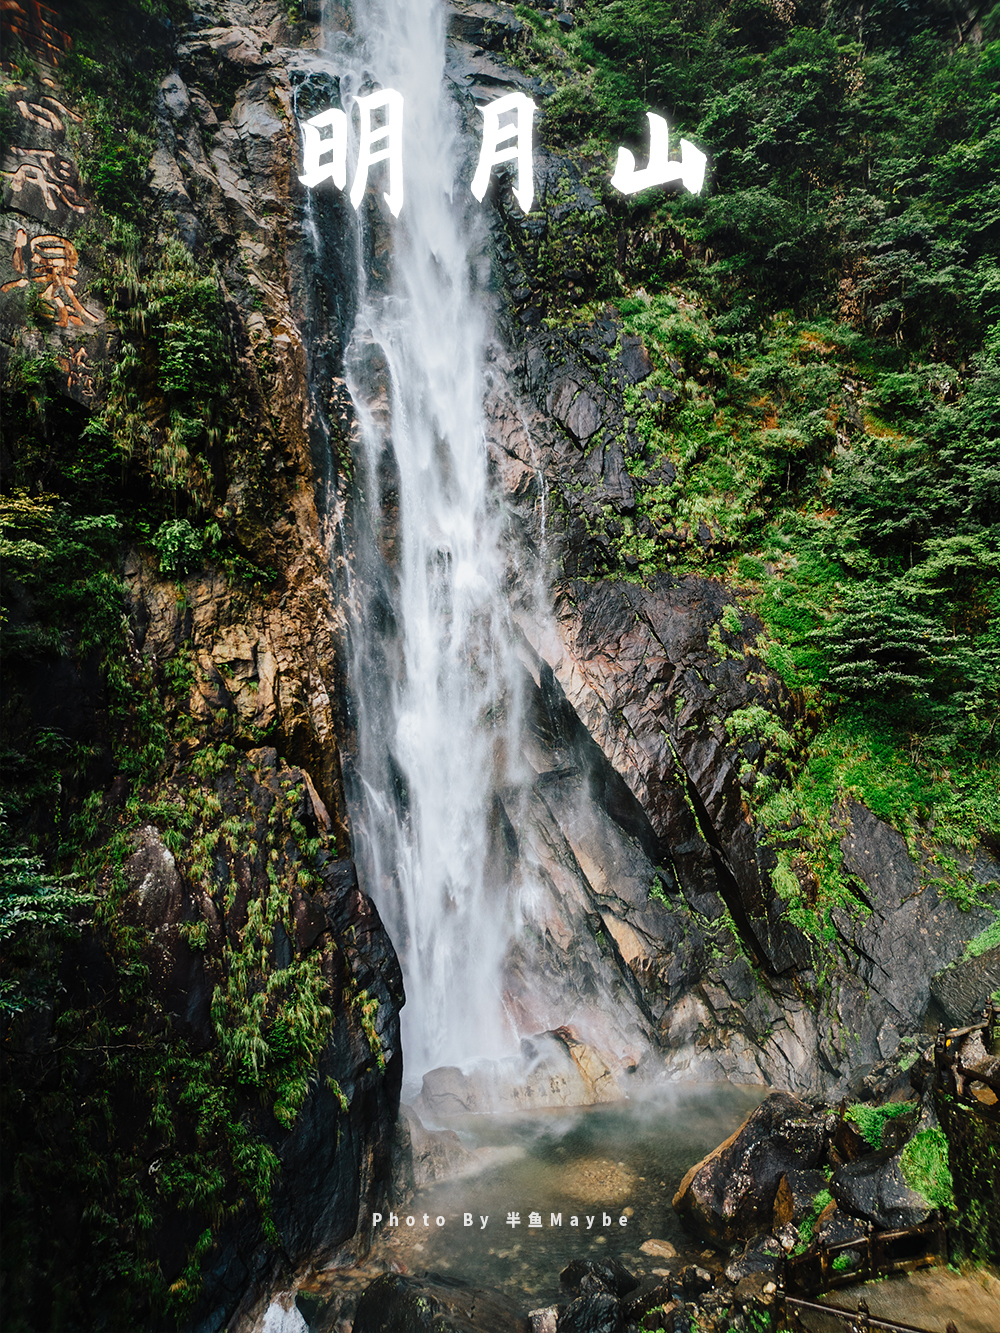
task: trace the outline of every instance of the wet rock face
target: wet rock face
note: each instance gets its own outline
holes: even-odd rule
[[[172,1019],[175,1029],[197,1052],[211,1047],[215,1038],[210,1015],[211,1001],[219,970],[206,954],[191,947],[183,928],[201,919],[217,947],[220,942],[221,931],[219,917],[209,895],[186,889],[174,859],[154,826],[146,825],[136,834],[136,849],[123,868],[130,889],[120,909],[124,922],[140,929],[147,938],[142,952],[149,969],[149,986]]]
[[[838,909],[832,917],[846,948],[854,955],[857,976],[886,1003],[887,1018],[895,1017],[897,1027],[923,1018],[933,997],[950,1020],[963,1024],[978,1016],[987,997],[991,973],[989,958],[984,965],[977,959],[953,968],[964,951],[964,943],[991,924],[995,913],[984,903],[966,909],[925,882],[920,867],[910,855],[902,837],[857,802],[846,803],[845,831],[841,842],[844,869],[852,876],[855,889],[872,910],[866,917],[851,917]],[[985,886],[1000,877],[1000,866],[981,851],[976,858],[965,858],[975,879]],[[1000,902],[1000,895],[986,893],[982,897]]]
[[[871,1222],[879,1230],[893,1230],[919,1225],[929,1217],[931,1209],[926,1200],[907,1186],[902,1174],[898,1150],[888,1148],[871,1154],[854,1162],[844,1164],[834,1172],[830,1188],[839,1206],[847,1212]]]
[[[529,1325],[517,1306],[498,1293],[477,1289],[460,1282],[439,1277],[423,1279],[387,1274],[370,1285],[362,1295],[353,1321],[353,1333],[529,1333]]]
[[[691,576],[678,581],[662,575],[645,588],[629,584],[567,585],[559,607],[559,628],[566,655],[551,665],[574,708],[639,802],[690,900],[698,903],[713,886],[731,912],[750,950],[767,971],[779,974],[809,961],[807,944],[783,919],[782,907],[773,894],[757,844],[756,830],[746,815],[739,778],[741,755],[726,733],[726,719],[737,710],[755,704],[790,715],[793,705],[782,685],[753,656],[722,660],[709,648],[708,635],[732,600],[720,583]],[[749,620],[744,630],[749,644],[759,626]],[[702,853],[684,851],[692,842]]]
[[[673,1203],[683,1221],[698,1235],[715,1245],[726,1246],[769,1228],[780,1180],[790,1171],[815,1168],[822,1159],[825,1146],[824,1121],[813,1116],[810,1107],[787,1094],[775,1093],[768,1097],[748,1118],[734,1135],[685,1175]]]
[[[264,598],[250,598],[219,570],[210,568],[185,578],[181,600],[175,582],[161,578],[153,560],[131,552],[125,567],[130,634],[137,654],[151,662],[171,664],[176,684],[167,702],[171,711],[186,715],[215,741],[268,733],[276,747],[305,773],[320,824],[346,852],[350,846],[337,741],[345,729],[340,710],[336,612],[312,562],[321,556],[314,530],[298,564],[289,568],[282,593]],[[307,501],[299,504],[295,520],[308,530],[310,515]],[[292,544],[295,535],[286,529],[282,539]]]
[[[933,999],[943,1015],[946,1027],[957,1027],[969,1021],[970,1017],[982,1011],[992,995],[1000,991],[1000,945],[979,955],[957,963],[937,973],[931,980],[930,988]]]
[[[456,1067],[441,1067],[425,1073],[417,1105],[418,1111],[433,1120],[471,1113],[495,1113],[563,1106],[585,1106],[621,1100],[625,1094],[598,1052],[575,1038],[569,1030],[563,1029],[522,1039],[520,1056],[480,1063],[467,1074]]]
[[[433,1130],[426,1128],[415,1110],[406,1104],[401,1104],[397,1128],[395,1162],[392,1197],[398,1203],[411,1198],[415,1189],[436,1180],[456,1177],[476,1168],[479,1160],[462,1143],[454,1131],[443,1129]]]
[[[965,912],[938,892],[897,833],[856,802],[835,813],[859,907],[833,913],[838,939],[823,947],[826,985],[813,993],[819,946],[792,927],[770,881],[775,857],[747,808],[743,768],[762,753],[758,742],[731,740],[732,720],[742,710],[759,707],[787,731],[796,721],[797,703],[754,652],[760,626],[718,580],[662,574],[640,585],[605,579],[558,581],[555,626],[534,614],[525,589],[518,621],[537,655],[529,716],[541,752],[531,755],[546,813],[569,843],[591,890],[585,914],[615,941],[617,974],[672,1069],[764,1080],[800,1091],[842,1091],[860,1070],[892,1054],[902,1036],[920,1029],[932,1002],[930,979],[936,976],[935,1004],[980,1007],[991,961],[953,971],[967,940],[993,919],[987,905]],[[538,477],[574,512],[566,461],[583,456],[568,423],[574,403],[589,411],[600,395],[580,359],[559,364],[541,356],[533,333],[521,349],[525,394],[518,400],[516,359],[497,357],[487,404],[496,470],[529,544],[542,548],[538,512],[548,512]],[[559,937],[581,938],[571,894],[561,891],[564,930],[546,918],[550,949],[562,974],[572,977],[580,965]],[[603,819],[620,830],[600,837],[615,852],[616,876],[606,874],[608,861],[581,847],[581,800],[591,800],[593,828]],[[549,546],[571,570],[572,533],[550,523]],[[974,871],[984,886],[999,870],[982,854]],[[780,783],[786,776],[779,758],[771,758],[764,770]],[[634,371],[642,373],[640,348],[630,348]],[[601,331],[595,324],[591,353],[596,357]],[[741,630],[727,630],[735,611]]]

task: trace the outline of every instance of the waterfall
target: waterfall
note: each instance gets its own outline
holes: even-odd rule
[[[338,64],[342,107],[350,114],[354,98],[377,87],[398,89],[405,103],[404,206],[395,221],[384,211],[374,225],[391,233],[390,276],[382,283],[371,278],[368,202],[357,213],[357,315],[345,356],[345,375],[359,426],[354,452],[356,500],[351,537],[350,671],[357,749],[346,771],[359,874],[381,911],[403,964],[407,998],[402,1020],[407,1069],[412,1076],[443,1063],[461,1064],[509,1050],[514,1035],[504,1013],[501,967],[517,920],[516,883],[509,849],[516,839],[507,813],[518,800],[519,731],[518,672],[506,599],[501,513],[489,487],[483,413],[483,351],[488,325],[473,273],[481,250],[467,188],[456,189],[463,155],[455,106],[445,93],[444,14],[440,0],[355,0],[353,33],[331,44]],[[371,175],[380,192],[382,167]]]

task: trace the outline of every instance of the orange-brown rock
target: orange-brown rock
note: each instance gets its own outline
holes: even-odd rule
[[[723,1247],[769,1228],[779,1181],[788,1171],[812,1169],[821,1160],[825,1144],[823,1122],[813,1117],[809,1107],[786,1093],[772,1093],[728,1139],[686,1173],[672,1203],[684,1223],[703,1239]]]

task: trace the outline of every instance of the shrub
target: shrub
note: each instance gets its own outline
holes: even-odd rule
[[[159,555],[161,570],[167,577],[182,577],[199,567],[203,558],[203,540],[186,519],[163,522],[150,540]]]

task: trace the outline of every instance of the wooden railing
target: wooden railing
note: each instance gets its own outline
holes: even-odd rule
[[[851,1285],[893,1273],[906,1272],[947,1262],[947,1233],[943,1222],[938,1218],[921,1226],[890,1232],[880,1232],[796,1256],[789,1256],[784,1260],[783,1276],[784,1290],[790,1295],[814,1295],[840,1286]],[[850,1263],[836,1263],[843,1255]]]
[[[987,1115],[992,1112],[970,1093],[970,1085],[974,1082],[983,1083],[1000,1099],[1000,1076],[990,1071],[968,1067],[960,1058],[963,1040],[975,1033],[982,1033],[983,1047],[990,1054],[996,1044],[1000,1020],[1000,1007],[991,1000],[984,1009],[982,1019],[965,1027],[946,1031],[943,1025],[939,1025],[934,1047],[934,1089],[968,1102],[972,1102]],[[1000,1114],[1000,1102],[994,1104],[993,1114]]]

